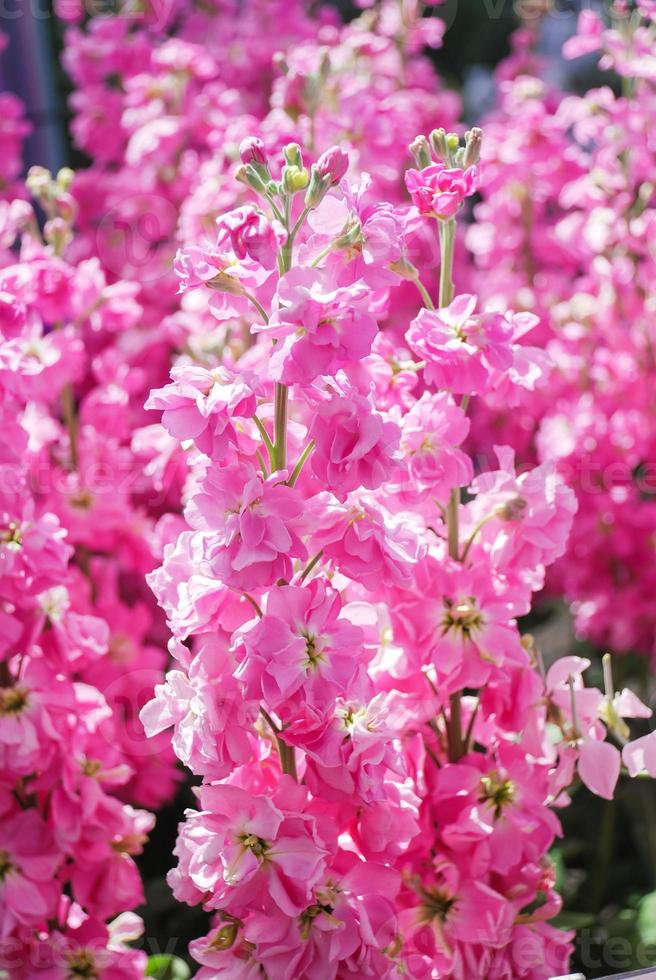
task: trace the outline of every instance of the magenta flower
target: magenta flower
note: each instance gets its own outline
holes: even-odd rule
[[[396,468],[399,429],[395,422],[374,411],[369,400],[355,391],[347,389],[336,392],[331,398],[317,402],[308,434],[315,444],[311,459],[312,470],[322,486],[331,491],[343,502],[350,491],[363,487],[374,490],[391,477]]]
[[[362,631],[340,615],[342,603],[339,594],[322,579],[314,579],[303,587],[286,586],[272,590],[267,596],[265,615],[236,634],[237,645],[234,654],[240,662],[235,674],[236,678],[245,684],[247,695],[256,699],[263,698],[266,705],[283,717],[296,710],[306,702],[319,707],[329,705],[339,696],[346,696],[361,669],[359,653],[363,639]]]
[[[267,908],[276,907],[291,916],[299,915],[310,904],[313,886],[320,880],[325,869],[327,852],[318,838],[314,818],[294,808],[294,801],[302,794],[289,790],[290,809],[281,809],[271,797],[252,794],[235,785],[224,784],[202,787],[200,798],[204,811],[194,814],[194,822],[187,824],[177,845],[181,864],[170,876],[170,882],[175,892],[183,870],[201,897],[209,892],[208,907],[218,907],[235,914],[253,904],[263,902]],[[285,796],[282,785],[276,798],[284,808]]]
[[[214,547],[210,561],[213,572],[220,580],[237,589],[270,586],[280,579],[291,579],[293,558],[306,559],[307,551],[299,535],[303,528],[303,505],[299,492],[283,483],[284,475],[274,474],[265,479],[259,471],[245,463],[235,468],[225,469],[217,465],[210,467],[200,485],[200,492],[192,498],[186,509],[187,518],[195,528],[212,530]]]
[[[479,185],[479,173],[477,168],[473,166],[463,170],[459,168],[448,168],[442,163],[430,165],[422,170],[409,169],[405,175],[405,182],[413,203],[422,215],[447,220],[454,218],[465,199],[475,193]]]
[[[457,297],[448,307],[435,311],[423,309],[411,324],[406,336],[409,345],[416,355],[425,361],[424,373],[427,381],[438,388],[462,394],[478,394],[511,368],[513,361],[512,343],[514,331],[511,321],[499,314],[474,315],[477,298],[468,294]]]
[[[286,384],[307,383],[320,375],[335,375],[339,369],[360,360],[370,353],[372,343],[377,331],[377,325],[369,310],[366,287],[361,281],[345,287],[334,287],[327,283],[322,272],[297,267],[280,279],[272,316],[267,324],[253,326],[252,332],[266,335],[277,342],[270,355],[270,365],[273,378]]]
[[[55,879],[55,875],[63,858],[55,846],[51,831],[34,809],[28,809],[3,817],[0,826],[0,896],[2,911],[0,919],[0,937],[5,939],[17,924],[35,927],[42,925],[55,914],[60,889]]]
[[[171,369],[172,383],[162,388],[152,390],[146,403],[145,408],[162,410],[162,424],[173,437],[181,441],[193,439],[201,452],[216,460],[222,460],[238,442],[237,428],[238,420],[252,418],[256,408],[256,397],[247,380],[222,366],[210,371],[204,368],[185,365]]]

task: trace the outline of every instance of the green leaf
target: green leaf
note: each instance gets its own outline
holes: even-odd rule
[[[643,897],[639,904],[637,925],[641,940],[645,945],[652,946],[656,946],[656,890]]]
[[[145,976],[158,978],[158,980],[189,980],[191,973],[189,967],[180,958],[166,954],[162,954],[149,957],[148,963]]]

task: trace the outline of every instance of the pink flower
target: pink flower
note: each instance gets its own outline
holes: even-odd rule
[[[416,355],[426,361],[424,372],[427,381],[439,388],[462,394],[478,394],[502,373],[508,371],[513,364],[512,347],[513,329],[511,321],[499,314],[474,315],[477,297],[461,294],[448,307],[434,311],[423,309],[411,324],[406,336],[409,345]]]
[[[259,711],[257,702],[245,700],[240,687],[230,675],[230,668],[222,667],[217,656],[212,657],[212,650],[206,649],[192,663],[188,676],[180,670],[168,671],[164,684],[156,685],[154,698],[140,710],[140,718],[149,737],[174,726],[172,742],[177,755],[193,772],[214,779],[224,778],[237,766],[247,763],[253,754],[252,730]],[[215,683],[220,677],[220,687]]]
[[[248,907],[279,908],[287,915],[298,915],[310,904],[313,886],[320,880],[325,869],[327,853],[317,837],[314,818],[296,809],[295,803],[303,794],[300,789],[289,793],[290,810],[284,806],[284,790],[282,786],[277,796],[283,809],[267,796],[256,795],[234,785],[204,785],[200,794],[202,810],[184,828],[177,847],[186,873],[209,909],[219,907],[236,915]],[[179,866],[168,878],[175,892],[183,867]]]
[[[256,699],[263,698],[267,706],[279,714],[285,715],[306,701],[317,706],[329,705],[337,696],[346,696],[362,667],[362,631],[340,615],[341,601],[339,594],[323,580],[316,578],[303,587],[287,586],[274,589],[267,595],[265,615],[237,633],[235,655],[240,661],[235,676],[245,684],[247,694]]]
[[[466,169],[454,168],[449,169],[442,162],[428,166],[422,170],[409,169],[405,175],[405,182],[413,203],[422,215],[445,220],[454,218],[466,198],[474,194],[479,187],[479,173],[477,168],[473,166]]]
[[[454,402],[451,396],[444,392],[436,394],[425,392],[422,396],[402,418],[400,449],[405,467],[402,477],[397,477],[390,488],[403,502],[414,503],[425,500],[431,504],[436,500],[442,503],[447,502],[452,487],[468,485],[472,478],[472,465],[470,459],[459,447],[464,441],[470,429],[470,423],[465,414]]]
[[[200,451],[217,461],[221,461],[238,442],[237,427],[238,421],[252,417],[256,409],[256,395],[247,380],[223,366],[210,370],[190,365],[181,365],[171,370],[172,383],[163,388],[151,390],[145,408],[163,410],[162,423],[169,433],[179,441],[193,439]]]
[[[186,509],[187,518],[195,528],[212,530],[215,547],[211,560],[212,570],[220,580],[232,587],[245,590],[272,585],[280,579],[291,579],[293,558],[305,560],[307,551],[299,536],[303,528],[303,504],[298,491],[284,484],[284,474],[273,474],[267,478],[248,464],[241,463],[226,468],[215,465],[210,467],[200,485],[200,492],[192,498]]]
[[[227,233],[233,252],[240,261],[247,257],[269,270],[275,265],[278,252],[279,240],[273,225],[263,213],[249,204],[222,215],[217,221],[219,232],[219,244]]]
[[[348,155],[339,146],[333,146],[324,152],[319,158],[315,166],[318,174],[322,177],[329,178],[331,185],[338,184],[345,175],[348,169],[349,161]]]
[[[54,878],[63,857],[55,847],[50,830],[34,809],[27,809],[4,818],[0,824],[0,897],[2,904],[2,914],[0,918],[0,939],[9,935],[16,924],[31,926],[45,926],[47,920],[54,915],[60,888]]]
[[[585,9],[580,12],[577,24],[577,33],[572,37],[567,39],[563,47],[563,57],[570,59],[574,59],[601,49],[604,31],[604,24],[598,14],[592,10]]]
[[[311,458],[311,468],[323,487],[332,491],[342,502],[350,491],[363,487],[373,490],[389,479],[396,467],[396,450],[399,439],[399,427],[374,410],[371,401],[356,391],[345,388],[316,403],[308,435],[315,443]]]
[[[476,540],[490,555],[495,566],[507,574],[519,574],[535,591],[543,586],[544,566],[552,563],[564,552],[577,506],[575,495],[564,483],[552,464],[546,463],[517,477],[515,473],[515,454],[509,447],[494,447],[501,467],[498,471],[489,471],[477,477],[471,485],[471,491],[477,494],[476,499],[468,508],[471,513],[470,521],[473,527],[480,526]]]
[[[363,283],[357,282],[350,286],[334,288],[324,281],[324,274],[317,270],[295,268],[280,279],[273,313],[267,325],[253,325],[252,332],[266,335],[277,342],[270,355],[270,365],[273,378],[285,384],[307,384],[319,375],[335,375],[339,369],[362,359],[369,354],[378,327],[368,309],[368,291]]]
[[[242,140],[239,147],[239,153],[242,163],[246,165],[250,163],[264,165],[267,163],[267,155],[265,146],[262,140],[255,136],[249,136]]]
[[[285,741],[302,749],[306,757],[306,779],[309,789],[316,797],[328,800],[372,803],[386,799],[385,778],[389,771],[397,774],[402,771],[402,764],[392,740],[393,730],[389,722],[390,696],[381,692],[367,702],[341,697],[329,712],[308,707],[292,718],[284,733]]]
[[[312,499],[309,517],[314,516],[317,529],[312,535],[312,549],[321,552],[339,571],[373,591],[377,591],[381,583],[407,585],[411,582],[415,564],[423,550],[417,529],[413,528],[406,515],[393,516],[364,496],[352,498],[342,505],[330,494],[322,493]]]

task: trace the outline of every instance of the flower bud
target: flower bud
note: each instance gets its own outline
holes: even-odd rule
[[[232,295],[239,296],[244,294],[244,287],[238,279],[225,272],[220,272],[214,277],[207,281],[206,285],[220,292],[225,292]]]
[[[348,155],[339,147],[333,146],[322,154],[316,164],[316,171],[319,176],[325,178],[329,178],[331,185],[336,185],[345,175],[348,169],[349,161]]]
[[[63,167],[57,172],[56,181],[59,189],[64,192],[68,191],[72,184],[75,175],[73,170],[68,167]]]
[[[288,143],[283,149],[283,153],[286,163],[291,166],[301,169],[303,166],[302,152],[300,146],[296,143]]]
[[[262,140],[254,136],[249,136],[242,140],[239,147],[239,152],[240,158],[243,164],[249,164],[266,165],[267,161],[267,154],[265,146]]]
[[[262,177],[253,164],[239,166],[235,173],[235,178],[240,182],[248,185],[260,195],[266,196],[268,192],[268,184]]]
[[[52,181],[52,176],[49,170],[40,166],[31,166],[28,172],[26,180],[26,186],[29,192],[37,199],[49,194]]]
[[[309,175],[306,169],[294,165],[288,166],[283,167],[282,176],[282,186],[284,191],[290,195],[306,188],[309,182]]]
[[[419,169],[423,169],[431,164],[431,158],[430,147],[426,137],[422,135],[418,135],[410,145],[409,148],[415,160],[416,164]]]
[[[44,239],[53,249],[55,255],[61,255],[65,248],[71,242],[72,236],[69,224],[62,218],[56,217],[46,222],[44,229]]]
[[[448,162],[449,153],[446,140],[446,134],[443,128],[433,130],[430,134],[430,144],[437,159],[443,162]]]
[[[483,133],[480,128],[475,127],[465,134],[465,149],[463,159],[463,166],[465,169],[478,163],[480,159]]]

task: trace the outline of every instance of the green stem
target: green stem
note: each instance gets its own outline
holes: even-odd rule
[[[315,268],[324,258],[330,254],[333,249],[335,242],[331,241],[328,246],[327,246],[322,250],[315,257],[310,264],[310,267]]]
[[[304,449],[296,464],[288,481],[288,485],[292,487],[294,486],[298,478],[307,459],[315,446],[314,440],[311,440]]]
[[[311,559],[304,569],[300,577],[299,582],[302,583],[321,559],[323,555],[323,548]]]
[[[452,302],[454,293],[453,274],[453,267],[456,226],[455,218],[444,222],[438,222],[441,256],[439,291],[439,307],[443,308]],[[461,692],[454,692],[450,698],[450,713],[447,726],[448,752],[451,761],[457,761],[463,754],[461,707]],[[460,487],[454,487],[451,492],[447,508],[448,553],[452,559],[459,561],[459,523]]]
[[[244,295],[251,303],[257,310],[265,323],[269,323],[269,317],[265,310],[254,295],[247,291],[244,291]]]
[[[453,693],[450,698],[450,712],[447,727],[449,760],[456,763],[463,755],[462,725],[461,712],[461,698],[460,693]]]
[[[459,550],[459,520],[460,488],[455,486],[451,491],[447,509],[448,550],[449,556],[455,560],[460,561]]]
[[[287,445],[287,421],[288,389],[284,384],[276,383],[275,388],[274,413],[274,435],[272,465],[274,470],[282,470],[286,469]]]
[[[278,744],[282,771],[291,776],[294,781],[298,782],[296,763],[295,750],[293,746],[286,745],[279,737]]]
[[[419,292],[426,308],[433,311],[435,308],[434,304],[426,288],[420,279],[417,278],[412,280]]]
[[[276,724],[264,707],[260,706],[260,712],[267,722],[274,735],[280,759],[282,771],[292,777],[298,783],[296,764],[295,750],[293,746],[289,746],[280,738],[281,730]]]
[[[261,435],[269,456],[270,463],[273,461],[274,446],[264,425],[258,417],[254,415],[253,420]]]
[[[445,222],[439,221],[439,228],[441,255],[440,280],[439,307],[443,307],[448,305],[452,302],[454,293],[454,286],[452,277],[456,226],[455,218]]]
[[[259,618],[261,619],[263,615],[262,611],[259,605],[255,599],[248,593],[244,592],[243,594],[246,599],[252,606],[256,612]]]
[[[312,209],[309,207],[305,207],[301,213],[298,219],[289,234],[289,238],[292,245],[297,234],[306,218]]]
[[[470,550],[478,535],[484,526],[492,519],[496,516],[494,512],[491,512],[480,520],[473,529],[466,543],[461,556],[461,561],[464,563],[467,559]]]

